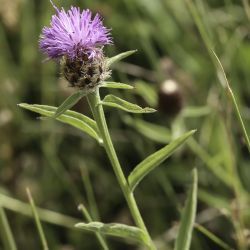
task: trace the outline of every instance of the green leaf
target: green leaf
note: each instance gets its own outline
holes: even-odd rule
[[[99,86],[102,87],[108,88],[123,89],[134,89],[134,87],[130,85],[122,83],[116,82],[104,82]]]
[[[184,117],[192,118],[204,116],[209,115],[211,112],[211,108],[207,106],[197,107],[193,106],[195,107],[190,106],[185,108],[184,108],[181,114]]]
[[[175,246],[174,250],[189,250],[190,248],[191,241],[193,228],[194,228],[195,218],[197,206],[197,194],[198,178],[197,171],[195,168],[192,173],[193,177],[193,182],[192,187],[189,194],[181,217],[181,221],[180,226],[175,244]]]
[[[128,112],[135,113],[149,113],[156,112],[156,110],[151,108],[145,107],[147,108],[142,108],[139,106],[135,104],[133,104],[120,98],[113,95],[107,95],[104,99],[104,100],[99,103],[106,106],[108,106],[118,108]]]
[[[141,119],[133,119],[129,116],[126,116],[124,119],[125,123],[133,127],[141,134],[145,137],[149,139],[158,143],[166,144],[169,143],[171,137],[171,133],[169,129],[166,127],[155,124],[148,122],[145,121]]]
[[[128,179],[129,184],[132,190],[136,189],[135,188],[144,177],[155,168],[158,166],[165,160],[179,147],[192,135],[197,131],[195,130],[191,130],[175,140],[166,146],[154,153],[149,156],[136,166],[129,176]]]
[[[158,97],[157,92],[155,88],[155,85],[151,84],[148,83],[140,80],[140,81],[135,82],[135,90],[139,96],[140,95],[150,106],[155,107],[158,105]]]
[[[124,224],[114,223],[105,224],[100,222],[91,222],[89,223],[79,223],[75,225],[75,227],[89,231],[91,231],[97,233],[105,234],[106,235],[129,239],[148,245],[147,238],[145,234],[142,230],[138,228],[133,226],[129,226]]]
[[[99,135],[99,132],[95,121],[94,121],[88,117],[77,112],[72,111],[68,110],[62,115],[56,118],[57,120],[70,125],[86,133],[97,140],[99,142],[103,141],[102,140]],[[57,109],[57,107],[50,106],[44,105],[31,104],[21,103],[23,104],[19,104],[19,106],[26,109],[40,114],[47,117],[53,117],[54,114]]]
[[[136,52],[138,51],[136,50],[129,50],[131,51],[124,52],[117,55],[113,57],[107,59],[107,65],[108,67],[112,65],[112,64],[121,60],[135,53]]]
[[[212,157],[208,154],[206,150],[202,148],[202,146],[193,138],[192,138],[188,141],[188,145],[191,150],[202,160],[207,168],[221,181],[228,186],[231,186],[232,180],[232,176],[227,172],[229,171],[225,171],[224,167],[216,161],[215,162],[214,157]]]
[[[81,90],[78,91],[74,93],[70,96],[59,106],[54,114],[51,118],[53,118],[55,119],[61,115],[66,111],[75,105],[82,97],[86,95],[86,92]]]

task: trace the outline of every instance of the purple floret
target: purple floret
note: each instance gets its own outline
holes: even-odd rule
[[[52,16],[50,27],[45,27],[43,28],[39,43],[40,49],[50,58],[54,59],[59,58],[63,56],[67,56],[71,59],[75,59],[80,57],[85,54],[90,58],[93,58],[100,53],[102,47],[108,44],[112,44],[112,39],[110,35],[110,30],[106,28],[103,24],[101,18],[97,13],[92,19],[92,14],[90,10],[83,10],[81,13],[80,8],[75,7],[71,7],[71,9],[66,12],[62,7],[61,11],[54,6],[57,12],[56,14]]]

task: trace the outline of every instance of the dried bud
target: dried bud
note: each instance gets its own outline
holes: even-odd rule
[[[105,57],[101,56],[97,56],[89,59],[87,55],[76,59],[71,59],[65,56],[61,58],[61,62],[62,72],[67,81],[71,84],[72,87],[77,87],[81,89],[90,89],[95,87],[101,82],[108,78],[110,75],[110,70],[108,69]]]
[[[183,106],[183,97],[182,92],[181,92],[177,82],[171,79],[164,81],[161,85],[158,95],[158,100],[159,98],[158,104],[159,110],[168,115],[169,116],[174,116],[178,114],[181,110]]]

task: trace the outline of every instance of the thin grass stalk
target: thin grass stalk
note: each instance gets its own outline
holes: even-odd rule
[[[248,0],[242,0],[243,5],[246,15],[248,19],[249,21],[250,19],[250,5]]]
[[[233,248],[231,247],[226,243],[214,234],[201,225],[196,223],[195,226],[196,229],[211,240],[212,241],[222,248],[222,249],[229,250],[233,250]]]
[[[228,81],[225,72],[221,63],[219,59],[216,54],[212,48],[213,47],[209,37],[203,25],[199,15],[195,6],[192,1],[193,0],[186,0],[186,2],[189,8],[191,14],[199,31],[203,41],[205,45],[213,63],[217,71],[217,73],[219,80],[224,88],[226,89],[233,104],[237,118],[239,122],[244,138],[249,152],[250,154],[250,142],[243,120],[236,99]]]
[[[250,142],[239,108],[236,99],[228,81],[225,72],[221,63],[218,57],[212,48],[212,44],[208,36],[200,17],[195,5],[192,0],[186,0],[187,5],[193,18],[196,25],[199,31],[203,41],[208,51],[210,57],[216,69],[218,78],[222,86],[227,92],[233,104],[238,121],[243,134],[248,151],[250,152]],[[232,187],[234,191],[238,208],[240,208],[241,198],[242,191],[244,194],[244,189],[243,189],[235,166],[232,166],[231,173],[233,177]],[[246,239],[244,235],[244,224],[241,218],[239,218],[239,222],[237,221],[233,221],[236,232],[237,233],[239,249],[245,250],[247,245]],[[231,212],[234,213],[234,211]]]
[[[31,206],[33,215],[35,220],[35,222],[39,235],[43,248],[43,250],[49,250],[49,249],[45,235],[44,231],[41,224],[38,213],[36,209],[35,203],[33,199],[32,195],[29,189],[30,188],[26,188],[26,192]]]
[[[64,227],[71,229],[77,229],[73,226],[78,222],[79,222],[79,219],[78,219],[68,216],[42,208],[36,208],[37,212],[41,220],[49,223],[52,224]],[[31,209],[30,205],[26,203],[10,197],[2,194],[0,194],[0,207],[4,208],[29,217],[33,217],[32,209]]]
[[[93,188],[91,184],[89,173],[87,168],[85,167],[80,167],[80,168],[82,179],[83,184],[87,195],[87,199],[89,207],[90,210],[94,219],[95,220],[99,220],[100,216],[99,215],[98,209],[96,201],[94,194]]]
[[[6,215],[4,210],[0,205],[0,228],[1,236],[4,247],[5,250],[17,250],[16,244],[14,238]]]

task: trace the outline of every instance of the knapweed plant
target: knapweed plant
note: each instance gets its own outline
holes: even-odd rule
[[[108,245],[102,235],[109,235],[129,239],[148,249],[156,249],[156,246],[145,224],[134,196],[134,190],[147,174],[157,167],[191,136],[195,131],[190,131],[173,141],[169,144],[158,151],[150,155],[135,167],[127,178],[124,173],[113,145],[105,117],[104,108],[107,107],[117,108],[130,113],[134,113],[143,114],[157,111],[149,107],[143,108],[113,95],[108,95],[103,98],[99,97],[101,88],[112,88],[128,90],[133,89],[133,87],[123,83],[107,81],[111,76],[111,65],[134,53],[136,51],[130,51],[108,58],[104,53],[104,46],[113,44],[112,38],[110,32],[103,24],[102,20],[98,14],[94,16],[89,9],[81,11],[78,7],[72,7],[67,12],[63,8],[59,9],[52,3],[55,9],[56,14],[52,16],[50,26],[43,28],[39,43],[41,51],[50,59],[54,59],[56,62],[60,63],[62,75],[75,90],[73,94],[69,97],[58,107],[44,105],[30,104],[20,104],[21,107],[33,111],[42,115],[42,119],[54,119],[70,125],[94,138],[106,152],[133,219],[135,226],[126,225],[117,223],[110,223],[106,224],[99,222],[93,221],[86,210],[87,223],[80,222],[74,226],[80,229],[87,230],[95,232],[100,243],[103,249],[109,249]],[[183,214],[175,245],[175,249],[181,250],[189,249],[196,210],[197,182],[197,174],[194,169],[193,176],[193,184]],[[83,97],[87,98],[88,103],[93,115],[93,119],[82,114],[69,110]]]

